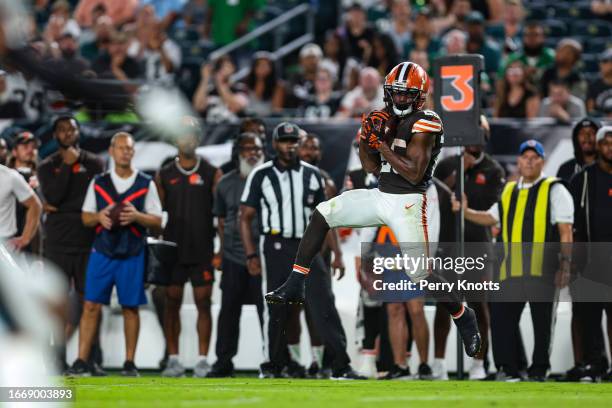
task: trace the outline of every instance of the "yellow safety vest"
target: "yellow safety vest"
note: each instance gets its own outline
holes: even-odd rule
[[[551,186],[561,180],[555,177],[547,177],[529,188],[519,189],[516,181],[508,182],[504,187],[499,204],[502,242],[504,246],[505,259],[502,263],[500,271],[500,281],[507,279],[509,270],[509,277],[519,277],[524,275],[541,276],[543,267],[544,255],[544,245],[540,244],[551,240],[555,230],[549,219],[549,195]],[[536,243],[527,253],[520,243]],[[523,259],[529,257],[524,264]]]

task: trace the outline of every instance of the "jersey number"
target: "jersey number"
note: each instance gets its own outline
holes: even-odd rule
[[[457,111],[466,111],[472,109],[474,102],[474,90],[470,83],[474,76],[473,65],[455,65],[453,66],[445,66],[441,67],[441,75],[443,83],[446,79],[451,79],[450,85],[455,91],[459,93],[459,97],[457,98],[453,95],[448,95],[449,91],[444,93],[448,94],[441,97],[441,104],[444,110],[452,112]]]

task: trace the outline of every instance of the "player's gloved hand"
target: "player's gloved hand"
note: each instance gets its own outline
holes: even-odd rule
[[[361,138],[366,142],[369,148],[376,151],[381,145],[384,138],[384,134],[387,120],[390,120],[390,115],[384,111],[374,110],[366,118],[365,115],[362,119]]]

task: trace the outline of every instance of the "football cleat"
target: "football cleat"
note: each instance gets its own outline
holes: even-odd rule
[[[454,320],[463,342],[466,354],[470,357],[474,357],[480,350],[482,342],[478,327],[476,316],[474,310],[464,305],[464,312],[462,316]]]
[[[305,296],[305,275],[298,272],[292,271],[285,283],[275,290],[270,292],[265,295],[266,302],[270,304],[303,304]]]

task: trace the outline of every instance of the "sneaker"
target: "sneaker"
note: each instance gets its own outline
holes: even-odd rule
[[[502,369],[496,373],[495,380],[495,381],[502,382],[507,382],[511,383],[515,382],[519,382],[523,381],[523,378],[518,374],[508,374]]]
[[[470,357],[474,357],[480,350],[481,346],[481,338],[478,327],[476,316],[474,310],[464,305],[464,312],[462,316],[456,319],[453,319],[461,336],[466,354]]]
[[[195,366],[193,370],[193,377],[196,378],[205,378],[210,371],[211,371],[211,367],[206,360],[200,360]]]
[[[385,376],[378,378],[384,380],[408,380],[412,379],[409,367],[402,368],[397,365],[393,365],[390,369]]]
[[[332,376],[332,369],[329,367],[324,367],[320,369],[317,378],[320,379],[330,379]]]
[[[81,377],[87,377],[91,376],[91,372],[90,368],[85,361],[81,359],[77,359],[70,368],[67,369],[65,374],[68,376]]]
[[[610,369],[607,373],[602,376],[602,381],[607,382],[612,382],[612,369]]]
[[[432,379],[435,380],[439,380],[446,381],[449,379],[447,370],[445,360],[441,359],[435,359],[432,365]]]
[[[342,369],[338,370],[334,370],[330,378],[333,380],[366,380],[367,378],[358,374],[354,371],[350,365],[348,365]]]
[[[418,378],[421,380],[431,380],[433,379],[433,375],[431,367],[426,363],[421,363],[418,368]]]
[[[361,363],[357,370],[358,373],[363,376],[369,378],[376,378],[377,376],[376,358],[376,354],[374,350],[363,350],[361,354]]]
[[[579,382],[584,383],[597,383],[601,382],[602,378],[601,371],[597,369],[597,368],[590,365],[586,365],[584,368],[584,371],[582,375],[579,380]]]
[[[207,373],[206,378],[221,378],[234,377],[234,371],[232,366],[228,365],[222,365],[214,364],[211,370]]]
[[[90,369],[91,375],[94,377],[103,377],[107,376],[107,373],[102,369],[99,364],[95,362],[91,364]]]
[[[306,373],[308,378],[317,379],[320,371],[320,368],[317,362],[312,362],[308,369]]]
[[[265,362],[260,365],[259,379],[277,378],[283,378],[281,371],[274,363],[270,362]]]
[[[290,360],[286,367],[285,366],[284,372],[285,376],[289,378],[306,378],[306,371],[305,367],[293,360]]]
[[[162,371],[161,376],[164,377],[177,378],[185,376],[185,369],[178,359],[173,358],[167,360],[166,368]]]
[[[579,382],[581,377],[583,377],[585,373],[585,369],[583,365],[579,364],[578,364],[567,371],[566,371],[565,375],[559,378],[558,381],[561,382]]]
[[[135,365],[133,361],[128,361],[126,360],[121,371],[121,375],[125,377],[138,377],[140,376],[136,366]]]
[[[474,381],[483,380],[487,378],[487,374],[484,367],[484,365],[481,361],[481,363],[474,363],[471,367],[468,374],[468,379]]]
[[[266,294],[265,297],[267,303],[274,304],[303,304],[305,295],[305,275],[298,272],[292,271],[284,284],[275,290]]]

